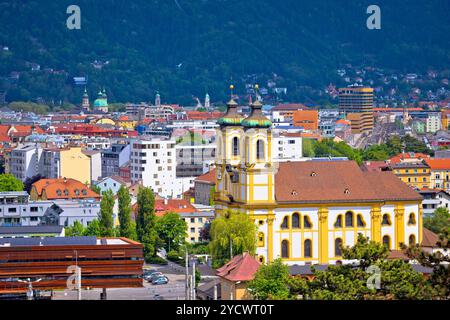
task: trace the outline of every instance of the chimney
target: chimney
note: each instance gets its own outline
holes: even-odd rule
[[[168,205],[168,199],[166,198],[164,198],[164,205]]]

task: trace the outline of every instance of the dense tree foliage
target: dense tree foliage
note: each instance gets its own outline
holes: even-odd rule
[[[183,244],[187,235],[187,224],[183,218],[182,219],[178,213],[169,212],[163,216],[156,219],[155,228],[159,238],[163,241],[164,248],[168,251],[173,250],[178,250],[181,244]]]
[[[126,187],[122,185],[119,190],[117,194],[118,198],[118,210],[119,228],[119,232],[120,236],[135,240],[137,239],[135,224],[132,223],[131,210],[131,198],[128,191]]]
[[[213,220],[210,231],[211,240],[210,243],[210,250],[213,262],[213,267],[220,267],[234,256],[241,254],[246,250],[252,254],[256,251],[256,226],[247,214],[229,211]]]
[[[423,219],[424,227],[430,230],[435,233],[439,234],[446,233],[444,232],[450,233],[450,213],[448,209],[446,208],[437,208],[431,216],[425,217]]]
[[[0,192],[17,191],[23,191],[24,189],[24,185],[21,180],[16,179],[13,175],[9,174],[0,174]]]
[[[101,235],[105,237],[110,237],[114,236],[114,225],[113,210],[115,201],[113,192],[110,189],[102,193],[102,199],[100,205],[100,217],[99,221],[100,225]]]
[[[437,67],[445,69],[449,67],[449,25],[441,22],[446,20],[450,4],[445,0],[415,1],[408,4],[408,11],[398,1],[380,0],[376,3],[383,9],[383,28],[375,32],[366,28],[368,1],[351,1],[343,7],[341,1],[310,1],[284,0],[282,6],[277,0],[245,1],[136,0],[131,3],[116,0],[104,1],[77,0],[76,4],[81,7],[81,30],[69,30],[66,26],[66,8],[74,2],[67,0],[56,1],[46,0],[11,0],[0,3],[0,45],[9,47],[8,51],[0,50],[0,73],[2,89],[7,89],[7,101],[28,101],[40,97],[59,106],[70,100],[73,104],[81,101],[83,86],[75,87],[72,80],[73,76],[87,76],[92,100],[100,87],[106,86],[110,101],[152,101],[156,91],[178,103],[193,102],[192,95],[202,98],[207,91],[216,99],[226,99],[227,89],[225,83],[232,77],[237,84],[249,79],[246,75],[258,75],[260,84],[276,73],[278,87],[288,87],[288,99],[293,100],[315,98],[318,102],[323,96],[314,96],[308,87],[325,86],[338,80],[335,70],[341,63],[356,63],[363,62],[404,71]],[[20,78],[12,81],[8,75],[13,71],[20,71]],[[32,63],[40,64],[40,70],[32,70]],[[237,85],[237,90],[244,91],[243,86]]]
[[[364,300],[380,299],[384,300],[399,299],[430,299],[436,296],[436,286],[425,278],[421,273],[414,271],[411,265],[401,260],[393,260],[387,259],[388,251],[382,244],[369,240],[361,235],[359,235],[357,242],[352,248],[342,248],[343,259],[356,261],[355,263],[331,265],[324,271],[319,271],[313,267],[313,279],[309,280],[295,276],[289,276],[287,267],[278,260],[260,268],[250,286],[251,292],[257,299],[289,299]],[[379,286],[370,279],[379,272],[380,278]],[[272,277],[277,281],[271,282]]]
[[[149,188],[145,187],[141,187],[138,192],[137,199],[137,206],[136,229],[139,242],[143,243],[144,249],[144,256],[147,261],[156,255],[156,246],[158,238],[155,227],[156,219],[154,210],[154,206],[155,200],[153,191]]]

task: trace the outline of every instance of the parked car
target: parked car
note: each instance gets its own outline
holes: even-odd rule
[[[152,281],[153,286],[154,285],[166,284],[170,281],[169,280],[167,277],[163,276],[160,277],[156,278]]]
[[[155,272],[145,278],[148,282],[152,282],[154,279],[164,276],[164,274],[160,272]]]

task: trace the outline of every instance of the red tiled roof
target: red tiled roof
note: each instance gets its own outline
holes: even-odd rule
[[[429,158],[431,159],[426,159],[425,162],[430,166],[431,170],[449,170],[450,168],[450,158],[437,158],[439,159],[433,158],[434,159]]]
[[[437,247],[437,243],[439,240],[439,236],[433,232],[426,228],[423,228],[423,234],[421,246],[424,247]]]
[[[58,178],[60,179],[42,179],[32,184],[32,188],[36,190],[39,198],[43,195],[44,191],[47,199],[69,199],[96,198],[100,200],[101,196],[90,189],[86,185],[79,181],[72,179]]]
[[[420,160],[425,159],[429,159],[430,157],[429,155],[421,153],[416,153],[407,152],[403,153],[400,153],[393,157],[389,159],[389,162],[392,164],[396,164],[402,162],[403,160],[410,159],[415,159]]]
[[[285,104],[280,104],[271,109],[271,111],[289,111],[304,110],[308,110],[309,108],[302,104],[294,103],[291,104],[287,103]]]
[[[248,281],[252,280],[260,265],[260,262],[258,261],[247,252],[245,252],[241,255],[236,256],[223,266],[215,271],[217,275],[231,281]]]
[[[206,173],[202,175],[201,175],[195,179],[195,182],[203,182],[211,184],[215,184],[217,179],[216,178],[216,171],[214,168]]]
[[[399,179],[391,172],[363,172],[354,161],[328,161],[324,162],[312,161],[306,161],[304,162],[292,162],[280,163],[275,179],[275,194],[277,202],[296,203],[317,203],[340,202],[380,201],[409,200],[422,200],[421,195],[414,191],[406,184]]]

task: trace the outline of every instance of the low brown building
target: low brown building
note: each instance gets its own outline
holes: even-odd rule
[[[241,255],[235,256],[233,259],[217,270],[216,274],[220,277],[221,291],[221,300],[246,300],[251,299],[250,293],[247,289],[247,285],[249,281],[253,280],[254,276],[258,269],[261,263],[247,252],[245,252]]]
[[[71,266],[78,266],[81,270],[81,288],[109,288],[142,287],[143,283],[141,276],[143,272],[143,249],[142,244],[125,238],[68,237],[38,237],[36,238],[6,238],[0,239],[0,294],[22,293],[27,291],[27,283],[21,282],[29,278],[32,282],[41,279],[33,284],[33,290],[50,291],[58,289],[67,289],[67,283],[69,276],[73,275],[69,268]]]

